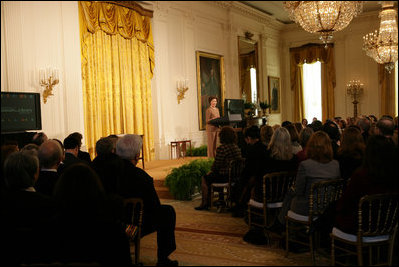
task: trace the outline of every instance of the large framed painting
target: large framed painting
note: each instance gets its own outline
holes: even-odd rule
[[[270,112],[271,114],[276,113],[280,113],[281,99],[281,97],[280,78],[271,76],[268,76],[268,79],[269,99],[271,107],[270,108]]]
[[[221,117],[223,112],[224,94],[225,90],[224,69],[224,60],[223,56],[219,55],[196,51],[197,73],[198,106],[199,118],[199,129],[204,131],[206,124],[206,110],[209,106],[208,98],[211,96],[216,96],[218,100],[217,106],[219,110]]]

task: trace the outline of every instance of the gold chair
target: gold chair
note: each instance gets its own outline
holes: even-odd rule
[[[262,192],[262,202],[256,199],[253,193],[248,203],[248,223],[250,230],[253,225],[261,227],[266,230],[273,225],[282,206],[284,198],[289,189],[293,185],[296,176],[296,172],[282,171],[284,172],[277,172],[265,174],[263,177]],[[253,219],[254,215],[262,219],[259,222]]]
[[[125,221],[126,227],[125,231],[130,241],[134,242],[135,248],[135,265],[139,265],[140,255],[140,248],[141,230],[142,226],[143,208],[143,203],[142,199],[138,198],[127,198],[129,199],[124,199],[124,203],[126,212],[126,217]]]
[[[360,199],[358,209],[358,227],[357,234],[349,234],[344,232],[339,229],[334,227],[331,234],[331,261],[332,265],[340,264],[345,265],[349,260],[348,256],[352,255],[357,257],[357,263],[360,267],[364,265],[364,256],[368,254],[368,265],[387,265],[392,266],[393,249],[394,243],[398,228],[398,218],[399,214],[398,203],[399,194],[393,194],[387,193],[385,194],[366,195]],[[374,255],[377,260],[381,260],[382,257],[386,258],[386,262],[373,262]],[[340,255],[336,255],[338,251],[344,252]]]
[[[231,190],[232,184],[236,182],[238,180],[242,173],[244,169],[245,165],[245,161],[244,157],[239,159],[231,160],[229,164],[229,169],[228,182],[224,183],[212,183],[210,187],[210,209],[212,209],[214,200],[214,193],[217,192],[219,197],[219,194],[224,194],[224,198],[223,203],[224,203],[224,207],[230,207],[231,205]],[[223,210],[223,206],[219,205],[217,210],[220,212]]]
[[[309,206],[309,215],[306,216],[295,213],[290,209],[285,217],[286,221],[285,231],[286,239],[286,257],[288,256],[289,250],[289,241],[307,246],[310,248],[313,265],[315,265],[315,238],[318,234],[314,227],[314,223],[317,218],[322,215],[328,206],[332,203],[336,201],[341,197],[344,183],[344,179],[330,179],[311,177],[306,177],[308,186],[310,187]],[[295,232],[295,236],[291,234]]]

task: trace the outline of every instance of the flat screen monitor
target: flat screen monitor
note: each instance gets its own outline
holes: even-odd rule
[[[40,93],[14,92],[1,92],[1,133],[5,133],[22,132],[30,130],[42,130],[41,116]]]
[[[242,121],[244,117],[244,100],[240,99],[225,99],[224,108],[224,114],[230,119],[228,120],[233,122],[236,121]]]

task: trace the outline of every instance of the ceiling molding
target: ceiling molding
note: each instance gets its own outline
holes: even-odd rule
[[[284,25],[284,24],[275,19],[274,17],[266,14],[249,6],[244,4],[237,1],[211,1],[213,2],[208,2],[217,6],[237,13],[245,16],[249,18],[254,19],[258,22],[266,25],[273,29],[278,30],[279,30],[283,29]]]

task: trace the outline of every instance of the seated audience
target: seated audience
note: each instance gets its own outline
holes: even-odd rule
[[[6,186],[3,173],[4,165],[4,163],[8,156],[14,152],[19,151],[18,144],[16,141],[14,144],[3,144],[1,147],[1,166],[0,185],[0,198],[6,190]]]
[[[39,148],[39,146],[35,144],[31,143],[30,144],[26,144],[21,150],[22,151],[27,150],[31,150],[37,152],[38,152]]]
[[[306,160],[307,159],[306,152],[306,146],[310,138],[314,132],[312,128],[310,127],[304,127],[299,134],[299,143],[303,149],[296,154],[298,160],[298,164],[302,161]]]
[[[39,262],[43,263],[51,260],[52,255],[51,250],[52,244],[48,229],[52,223],[52,219],[55,213],[55,204],[51,198],[35,191],[34,185],[39,173],[39,161],[36,155],[30,151],[18,151],[9,155],[5,161],[4,168],[4,175],[6,186],[6,191],[2,197],[0,203],[0,230],[0,240],[3,254],[2,259],[2,263],[9,265],[29,264]]]
[[[81,150],[82,142],[83,137],[81,133],[77,132],[75,132],[69,135],[70,136],[76,139],[79,143],[79,148],[77,157],[82,160],[83,160],[90,164],[91,162],[91,158],[89,153]]]
[[[334,179],[340,177],[339,161],[333,159],[333,152],[330,137],[323,131],[318,131],[313,134],[307,144],[306,151],[308,159],[299,164],[295,185],[293,190],[288,192],[284,200],[282,209],[278,217],[278,220],[281,225],[285,225],[285,217],[289,209],[290,210],[301,215],[307,216],[309,211],[309,198],[311,186],[314,182],[320,181],[326,179]],[[309,180],[310,177],[315,179]],[[277,227],[281,230],[283,228]]]
[[[366,147],[365,160],[361,168],[356,171],[352,176],[342,196],[338,201],[336,207],[335,226],[345,233],[357,234],[358,216],[358,205],[360,198],[366,195],[394,192],[398,192],[398,154],[392,140],[379,135],[370,136]]]
[[[308,120],[305,118],[303,118],[301,123],[303,128],[306,128],[308,125]]]
[[[40,146],[38,151],[38,155],[40,166],[40,170],[39,177],[35,185],[35,189],[39,192],[48,196],[52,196],[55,186],[59,178],[59,174],[57,172],[58,167],[60,164],[62,159],[63,153],[61,148],[57,141],[53,140],[47,140]]]
[[[340,167],[341,176],[345,181],[349,180],[355,170],[362,164],[364,156],[365,150],[365,146],[363,137],[359,129],[355,127],[348,127],[341,136],[341,140],[340,145],[337,152],[337,159],[339,163]]]
[[[359,118],[356,124],[360,128],[362,136],[363,136],[364,140],[364,141],[366,144],[369,136],[369,131],[371,124],[370,119],[366,117],[362,117],[360,118]]]
[[[312,122],[309,126],[314,130],[312,131],[316,132],[322,129],[323,125],[322,122],[316,119],[315,121],[314,118]]]
[[[37,145],[40,146],[44,141],[48,140],[48,139],[47,135],[43,132],[38,132],[40,133],[36,133],[32,138],[32,143]]]
[[[236,133],[232,127],[228,126],[224,126],[221,130],[218,136],[221,144],[217,149],[214,163],[212,164],[210,172],[203,176],[201,185],[202,189],[202,198],[201,205],[195,208],[197,210],[206,210],[209,208],[211,199],[210,192],[210,187],[211,183],[224,183],[228,181],[229,164],[231,160],[242,158],[240,149],[237,145],[237,137]]]
[[[334,159],[336,159],[337,153],[337,151],[339,147],[340,133],[338,127],[333,121],[329,120],[328,119],[324,125],[323,125],[321,130],[327,133],[331,141],[333,151],[333,155]]]
[[[87,162],[82,160],[77,157],[79,149],[79,141],[75,138],[71,136],[69,136],[64,139],[65,159],[63,160],[63,164],[60,164],[57,171],[60,174],[68,167],[76,163]]]
[[[123,178],[120,182],[120,188],[119,195],[125,198],[136,197],[143,199],[143,221],[142,236],[144,236],[157,231],[157,248],[158,266],[177,266],[178,262],[169,259],[169,255],[176,249],[175,234],[176,215],[173,207],[169,205],[161,205],[159,198],[155,190],[153,178],[148,175],[145,171],[135,166],[139,160],[142,144],[142,138],[138,135],[128,134],[118,139],[116,146],[116,154],[123,159]]]
[[[113,214],[113,210],[120,207],[116,206],[107,198],[99,178],[96,174],[87,164],[82,163],[78,163],[71,166],[64,171],[56,185],[54,192],[54,196],[57,206],[57,212],[53,227],[54,233],[59,232],[54,239],[55,255],[58,260],[62,263],[76,262],[83,263],[95,263],[105,266],[124,266],[131,265],[130,246],[125,230],[122,224]]]

